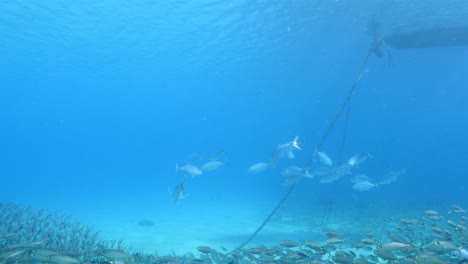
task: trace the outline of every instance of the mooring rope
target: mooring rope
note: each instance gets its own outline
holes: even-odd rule
[[[325,212],[322,217],[320,224],[321,230],[326,231],[330,217],[331,214],[333,210],[333,207],[335,203],[335,197],[336,185],[332,184],[330,187],[329,195],[329,199],[325,209]],[[351,102],[350,102],[347,107],[345,116],[343,132],[343,136],[341,144],[339,154],[340,152],[340,156],[338,160],[339,162],[337,163],[341,164],[343,163],[344,155],[344,151],[346,143],[348,126],[349,122],[349,114],[350,110]]]
[[[368,52],[360,69],[359,73],[347,95],[339,110],[336,114],[333,120],[330,124],[319,142],[316,149],[320,149],[331,132],[335,126],[338,120],[344,111],[348,107],[355,92],[357,85],[361,79],[368,62],[370,56],[372,52],[373,47],[371,46],[368,51]],[[250,242],[263,228],[271,218],[282,205],[295,187],[297,183],[295,183],[290,185],[290,186],[286,192],[276,206],[262,223],[248,239],[237,247],[234,251],[240,249]],[[307,170],[310,168],[313,162],[314,158],[314,153],[311,157],[304,168]],[[327,212],[331,212],[331,208],[327,208]],[[328,216],[326,220],[328,222]]]
[[[270,213],[266,219],[263,222],[256,230],[245,242],[238,246],[235,250],[241,249],[243,247],[247,244],[260,232],[270,219],[276,212],[287,198],[292,191],[296,185],[295,183],[291,185],[290,186],[285,194],[276,206]]]

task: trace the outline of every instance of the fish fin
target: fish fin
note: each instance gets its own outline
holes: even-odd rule
[[[295,157],[294,153],[292,151],[288,151],[287,154],[288,158],[290,159],[294,159]]]
[[[293,141],[292,144],[293,147],[299,150],[302,150],[299,145],[298,140],[298,136],[296,136]]]
[[[309,168],[308,167],[305,171],[305,177],[313,179],[311,178],[314,178],[314,174],[312,174],[309,172]]]
[[[175,167],[176,165],[175,169],[176,167],[176,174],[179,170],[179,167],[177,161]]]

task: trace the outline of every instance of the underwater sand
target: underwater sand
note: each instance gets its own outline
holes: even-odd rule
[[[162,255],[174,253],[180,255],[190,252],[198,254],[196,247],[202,245],[214,248],[223,253],[222,247],[232,250],[247,239],[263,221],[275,206],[274,202],[231,201],[203,203],[203,205],[183,201],[179,204],[153,211],[148,206],[106,208],[106,210],[95,211],[91,214],[85,214],[81,216],[85,223],[101,231],[102,236],[106,239],[124,240],[127,245],[131,245],[135,250],[147,253],[156,253]],[[377,236],[385,236],[386,232],[393,224],[390,220],[390,216],[401,217],[416,217],[422,215],[422,211],[418,209],[413,212],[385,209],[381,211],[356,209],[351,207],[333,208],[326,227],[322,224],[325,211],[323,207],[305,209],[291,207],[286,203],[247,247],[262,245],[273,246],[278,245],[280,240],[289,239],[299,242],[312,241],[324,243],[326,239],[323,229],[329,229],[336,230],[345,234],[350,242],[362,239],[371,231]],[[140,220],[150,220],[155,223],[151,226],[142,226],[138,224]]]

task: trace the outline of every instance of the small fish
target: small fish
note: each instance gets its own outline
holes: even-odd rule
[[[390,242],[388,243],[382,244],[377,247],[380,249],[390,251],[400,250],[400,249],[409,247],[412,245],[403,243],[395,242]]]
[[[268,163],[263,162],[259,162],[249,167],[248,170],[249,173],[259,173],[267,170],[270,166],[270,164]]]
[[[48,257],[46,256],[57,255],[61,255],[57,252],[52,250],[46,249],[38,249],[34,250],[34,255],[39,256],[44,256]]]
[[[450,241],[435,241],[432,248],[439,252],[448,253],[458,249],[458,247]]]
[[[374,254],[378,256],[378,257],[388,261],[391,260],[398,260],[398,257],[391,251],[379,249],[375,249],[377,250],[374,250]]]
[[[193,177],[197,176],[202,174],[202,171],[197,167],[193,165],[189,164],[185,165],[186,166],[179,167],[177,163],[176,164],[176,171],[180,171],[184,173],[186,175]]]
[[[49,261],[56,264],[78,264],[81,262],[77,259],[73,258],[69,256],[63,255],[52,255],[48,257]]]
[[[343,236],[341,233],[335,230],[327,230],[325,233],[328,238],[336,237],[340,237]]]
[[[273,167],[282,159],[287,156],[290,159],[294,159],[295,157],[293,150],[301,150],[301,149],[298,142],[298,137],[296,136],[292,142],[285,143],[280,145],[273,151],[272,156],[271,163]]]
[[[327,166],[332,166],[333,164],[333,163],[330,157],[324,152],[320,152],[316,149],[315,155],[316,155],[321,163]]]
[[[417,263],[424,264],[444,264],[449,263],[445,261],[436,256],[432,255],[429,255],[423,254],[416,257]]]
[[[25,251],[26,250],[22,249],[20,250],[15,250],[3,252],[2,253],[0,256],[0,260],[5,259],[11,259],[22,255]]]
[[[279,253],[279,250],[274,248],[270,248],[272,249],[268,249],[263,252],[263,254],[270,256],[275,255]]]
[[[297,242],[290,240],[281,240],[280,242],[281,246],[289,248],[296,247],[300,246],[299,245]]]
[[[295,166],[291,166],[282,170],[281,174],[284,176],[288,177],[289,176],[300,176],[309,178],[313,178],[315,176],[312,174],[310,174],[308,169],[302,168]]]
[[[372,245],[377,244],[377,241],[372,238],[365,238],[361,240],[361,242],[367,245]]]
[[[419,220],[412,218],[401,218],[400,221],[401,222],[405,224],[419,224],[420,222]]]
[[[156,223],[152,220],[148,219],[142,219],[140,220],[139,220],[137,224],[140,226],[144,227],[148,227],[156,225],[154,224]]]
[[[352,177],[350,180],[352,183],[364,182],[365,181],[371,182],[372,180],[372,179],[365,175],[361,174],[362,175],[357,175]]]
[[[468,250],[461,248],[458,249],[453,251],[452,250],[451,255],[454,257],[456,257],[464,259],[468,259]]]
[[[227,163],[215,160],[214,160],[206,163],[201,166],[200,169],[205,172],[212,171],[217,169],[224,165],[227,165]]]
[[[287,254],[286,258],[290,260],[297,261],[303,260],[309,256],[304,253],[299,251],[291,251]]]
[[[351,170],[353,169],[353,166],[352,166],[345,164],[338,167],[331,169],[328,174],[322,175],[319,181],[321,183],[331,183],[340,179],[342,177],[351,174]]]
[[[425,213],[426,214],[430,216],[435,216],[440,214],[436,211],[434,210],[433,210],[426,210]]]
[[[346,240],[346,238],[332,237],[326,240],[327,245],[328,244],[332,244],[331,245],[344,243]]]
[[[368,158],[373,158],[369,153],[365,153],[363,154],[358,154],[354,156],[348,160],[347,164],[353,166],[357,166],[362,163]]]
[[[372,183],[367,181],[363,181],[365,182],[361,182],[355,183],[352,187],[352,189],[360,191],[365,191],[369,190],[378,186],[378,185]]]
[[[183,183],[178,184],[174,189],[173,193],[172,193],[174,201],[177,205],[179,202],[179,201],[189,196],[189,194],[185,194],[185,191],[184,186],[185,182],[181,182]]]
[[[118,259],[131,258],[131,256],[123,251],[121,250],[105,249],[99,251],[100,255],[101,255],[110,259]]]
[[[255,247],[253,248],[249,248],[248,251],[250,253],[256,255],[264,253],[266,250],[265,248],[259,247]]]
[[[395,181],[402,175],[406,174],[406,171],[404,170],[400,170],[402,171],[392,172],[391,172],[384,176],[382,180],[379,183],[379,185],[382,185],[389,184]]]
[[[336,251],[334,256],[332,258],[334,261],[334,263],[354,263],[355,254],[353,253],[341,251]]]
[[[305,246],[309,247],[311,249],[321,249],[323,248],[319,243],[311,241],[307,241],[306,243],[305,241]]]
[[[208,254],[213,252],[213,249],[207,246],[199,246],[198,245],[197,250],[203,253]]]

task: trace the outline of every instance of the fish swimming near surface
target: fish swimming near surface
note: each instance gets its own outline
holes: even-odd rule
[[[271,167],[270,163],[260,162],[257,163],[249,167],[248,170],[249,173],[258,173],[266,171],[267,169]]]
[[[298,142],[298,136],[296,136],[293,141],[283,144],[280,145],[273,151],[272,156],[271,162],[270,162],[273,167],[282,159],[287,156],[289,159],[294,159],[295,157],[293,150],[301,150],[301,149]]]
[[[176,172],[179,171],[183,172],[185,175],[193,177],[197,176],[202,174],[202,171],[197,167],[193,165],[189,164],[185,165],[181,167],[180,168],[176,162]]]

